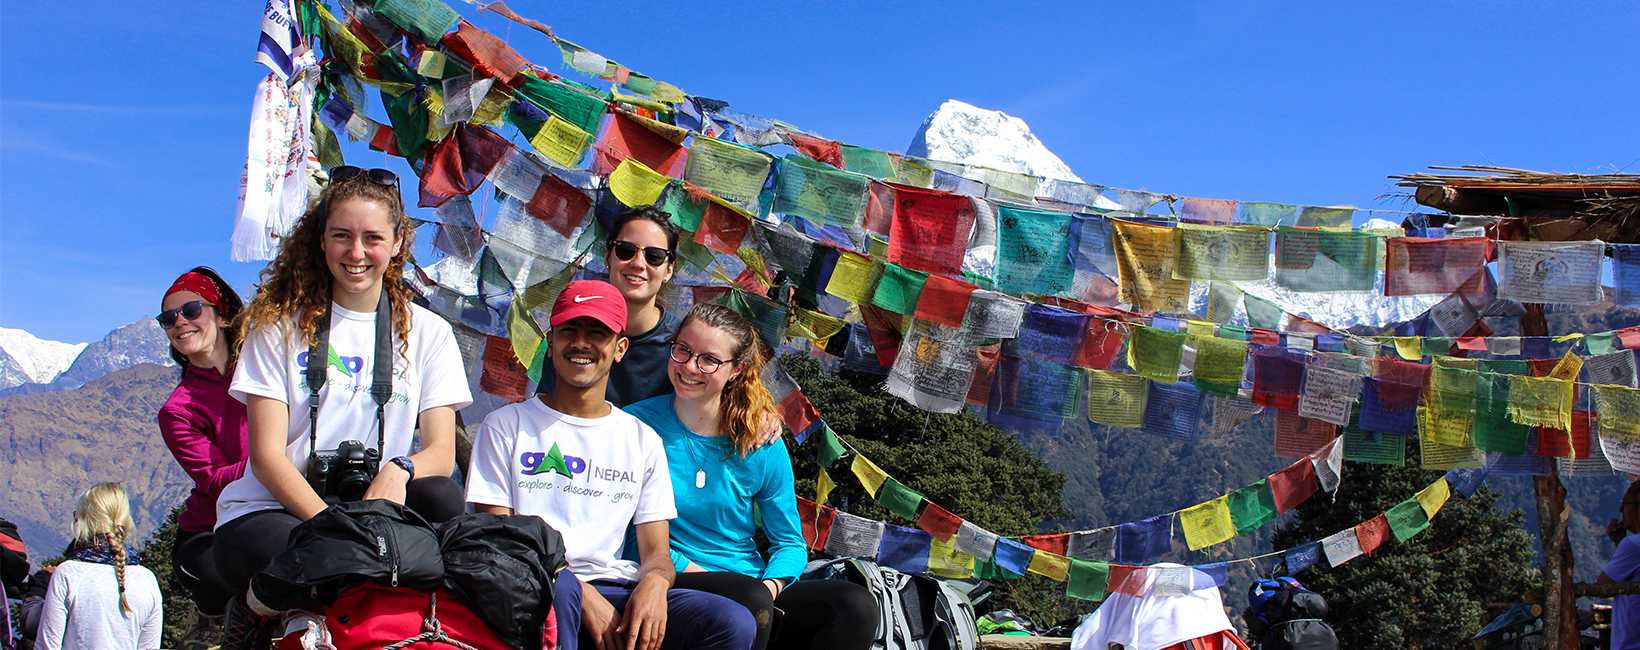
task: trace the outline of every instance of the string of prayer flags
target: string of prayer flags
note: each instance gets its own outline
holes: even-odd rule
[[[1187,441],[1194,439],[1199,420],[1200,407],[1203,399],[1203,394],[1188,384],[1166,384],[1150,381],[1145,400],[1145,407],[1142,428],[1146,433]]]
[[[1221,496],[1204,503],[1179,511],[1180,523],[1189,549],[1195,551],[1230,540],[1237,534],[1237,527],[1232,520],[1232,513],[1226,496]]]
[[[1133,305],[1135,310],[1147,312],[1188,312],[1189,281],[1175,279],[1173,274],[1174,256],[1173,228],[1146,225],[1122,220],[1112,220],[1112,235],[1117,262],[1121,301]]]
[[[1173,278],[1180,280],[1212,280],[1251,281],[1264,279],[1268,274],[1270,241],[1267,229],[1255,226],[1211,226],[1180,224],[1175,230],[1176,258],[1172,271]]]
[[[1600,280],[1606,243],[1598,241],[1560,242],[1525,242],[1506,241],[1498,243],[1499,297],[1526,303],[1541,303],[1583,305],[1597,303],[1603,296]]]
[[[879,549],[875,559],[878,565],[890,567],[905,573],[912,574],[921,573],[928,570],[932,538],[928,533],[918,529],[885,524]]]
[[[1128,364],[1140,376],[1155,382],[1172,385],[1177,379],[1184,344],[1188,337],[1187,334],[1167,331],[1151,327],[1134,326],[1128,344]]]
[[[1142,377],[1099,370],[1092,370],[1087,373],[1089,380],[1089,388],[1087,402],[1087,413],[1090,421],[1108,426],[1137,428],[1144,425],[1145,397],[1148,391],[1147,380]]]
[[[1039,550],[1033,553],[1027,568],[1028,572],[1062,582],[1066,581],[1070,563],[1070,558],[1049,552]]]
[[[1384,296],[1405,296],[1423,294],[1450,294],[1458,291],[1482,272],[1487,261],[1488,240],[1483,238],[1449,239],[1391,237],[1385,239],[1386,256]]]
[[[1118,560],[1122,562],[1135,563],[1149,562],[1171,551],[1171,515],[1162,515],[1146,519],[1123,523],[1118,528]]]
[[[885,523],[856,516],[840,511],[836,511],[826,539],[825,552],[835,557],[878,557],[878,552],[885,529]]]
[[[1072,269],[1062,262],[1067,259],[1070,221],[1065,214],[997,204],[997,251],[996,274],[997,286],[1007,291],[1044,295],[1064,294],[1071,289]]]
[[[1360,231],[1321,231],[1281,226],[1276,232],[1275,285],[1295,292],[1374,291],[1378,268],[1378,238]]]

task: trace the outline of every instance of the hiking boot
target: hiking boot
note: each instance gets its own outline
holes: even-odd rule
[[[195,609],[190,612],[190,626],[177,645],[177,650],[212,650],[218,648],[223,634],[223,625],[224,615],[211,616],[205,615]]]
[[[252,611],[246,602],[245,597],[242,593],[228,603],[223,619],[223,627],[220,650],[268,650],[273,632],[277,619],[263,616]]]

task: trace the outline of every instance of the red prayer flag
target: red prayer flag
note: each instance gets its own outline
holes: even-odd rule
[[[711,250],[731,256],[736,254],[749,229],[750,220],[712,200],[707,206],[694,240]]]
[[[438,207],[455,195],[467,195],[476,190],[512,147],[508,141],[487,128],[458,123],[453,133],[429,148],[425,156],[421,177],[419,207]]]
[[[1630,327],[1614,331],[1616,338],[1620,341],[1623,349],[1640,349],[1640,327]]]
[[[375,134],[372,137],[369,144],[370,148],[392,155],[403,157],[403,155],[399,149],[391,126],[384,124],[379,124]]]
[[[1278,456],[1291,458],[1304,457],[1335,439],[1337,435],[1337,425],[1328,422],[1302,417],[1295,411],[1277,410],[1275,427],[1274,446]]]
[[[912,187],[896,185],[889,239],[888,260],[905,267],[936,274],[959,275],[975,217],[973,202],[966,196]]]
[[[1386,239],[1386,257],[1384,295],[1393,297],[1423,294],[1449,294],[1465,289],[1479,289],[1479,285],[1474,283],[1487,262],[1490,242],[1484,238],[1445,239],[1438,238],[1391,237]]]
[[[1333,331],[1328,326],[1296,315],[1290,315],[1287,331],[1301,333],[1309,333],[1324,334]]]
[[[970,284],[938,275],[930,275],[923,287],[914,315],[915,319],[960,328],[963,324],[972,294],[976,287]]]
[[[483,391],[513,402],[520,402],[528,397],[527,392],[528,377],[526,368],[518,361],[514,353],[510,339],[488,335],[483,358],[483,373],[480,380],[480,386]]]
[[[599,155],[595,160],[594,173],[606,174],[612,172],[619,163],[627,158],[634,158],[659,174],[674,178],[681,176],[687,153],[687,149],[655,132],[637,119],[621,111],[611,111],[611,119],[607,121],[596,145]]]
[[[584,219],[593,207],[593,199],[584,192],[565,181],[554,174],[548,173],[543,175],[541,182],[526,206],[527,212],[550,226],[557,232],[567,238],[572,236],[574,230]]]
[[[1108,585],[1107,592],[1121,593],[1137,597],[1144,597],[1147,567],[1111,564],[1109,568]]]
[[[799,438],[804,437],[804,433],[820,422],[821,418],[817,411],[806,397],[801,390],[794,390],[775,406],[785,425]]]
[[[891,319],[886,312],[875,306],[861,304],[860,309],[862,320],[866,326],[880,365],[892,367],[897,357],[903,338],[896,324],[899,320],[899,315],[894,315]]]
[[[1268,477],[1270,487],[1278,513],[1283,513],[1303,502],[1321,488],[1311,460],[1306,457]]]
[[[1390,533],[1386,515],[1381,513],[1377,516],[1356,526],[1355,531],[1363,554],[1370,554],[1378,548],[1383,543]]]
[[[863,216],[862,225],[865,230],[885,238],[890,236],[895,191],[893,187],[880,181],[873,181],[870,186],[865,211]]]
[[[1254,328],[1249,331],[1249,341],[1260,345],[1273,346],[1280,346],[1281,342],[1281,333],[1274,330]]]
[[[999,344],[975,349],[977,358],[972,380],[966,399],[967,403],[984,406],[988,405],[991,390],[992,378],[999,356]]]
[[[486,76],[496,77],[505,84],[513,82],[519,72],[529,66],[529,62],[500,39],[462,20],[456,31],[442,36],[441,43],[474,67],[474,71]]]
[[[1593,442],[1591,439],[1590,412],[1585,410],[1573,410],[1572,429],[1570,433],[1563,429],[1542,427],[1538,431],[1538,442],[1535,454],[1539,456],[1566,458],[1589,458]]]
[[[916,523],[918,527],[927,532],[940,541],[948,543],[958,531],[963,520],[959,517],[932,502],[927,502]]]
[[[823,549],[832,523],[835,517],[835,509],[829,506],[817,505],[814,501],[801,497],[797,497],[797,508],[802,525],[804,538],[810,549],[818,551]]]
[[[698,304],[716,301],[729,293],[732,289],[728,287],[694,286],[690,287],[693,304]]]
[[[783,134],[793,148],[812,159],[825,163],[839,169],[846,169],[846,165],[839,146],[838,142],[818,138],[788,133]]]
[[[1456,345],[1459,350],[1478,351],[1486,351],[1488,348],[1485,337],[1475,336],[1458,337]]]
[[[1063,556],[1066,552],[1069,538],[1068,532],[1067,534],[1045,535],[1025,536],[1021,538],[1022,542],[1033,548]]]
[[[1121,349],[1124,338],[1121,324],[1100,318],[1087,318],[1084,323],[1082,334],[1075,354],[1074,365],[1086,368],[1099,369],[1108,369]]]

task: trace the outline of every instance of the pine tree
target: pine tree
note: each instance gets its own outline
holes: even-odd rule
[[[177,519],[184,506],[180,504],[168,513],[165,524],[155,531],[138,549],[145,566],[153,572],[161,589],[163,601],[164,621],[161,647],[175,647],[187,630],[190,616],[194,606],[190,593],[182,587],[173,569],[172,556],[173,543],[179,531]]]
[[[779,360],[840,438],[913,490],[976,525],[1003,536],[1042,534],[1041,523],[1068,517],[1061,503],[1064,476],[1051,470],[1008,433],[967,414],[934,414],[922,411],[880,389],[882,377],[841,368],[834,374],[823,374],[819,362],[809,356],[787,354]],[[1072,614],[1093,609],[1094,603],[1066,598],[1063,583],[1032,574],[1019,579],[999,581],[992,605],[1032,616],[1040,625],[1050,625]],[[827,470],[838,485],[829,502],[855,515],[909,527],[916,524],[886,510],[868,495],[849,471],[850,456]],[[818,469],[812,443],[792,450],[797,494],[813,499]]]
[[[1505,514],[1494,507],[1500,493],[1484,487],[1469,499],[1455,492],[1424,531],[1400,543],[1391,537],[1373,553],[1331,569],[1324,561],[1296,576],[1305,586],[1327,598],[1330,612],[1326,620],[1334,627],[1343,648],[1468,648],[1470,637],[1480,630],[1486,603],[1517,601],[1535,581],[1533,540],[1521,525],[1523,515],[1518,509]],[[1441,474],[1419,468],[1416,444],[1412,444],[1404,467],[1349,463],[1335,498],[1320,493],[1296,508],[1297,519],[1274,534],[1274,547],[1281,550],[1325,537],[1380,515],[1433,482]]]

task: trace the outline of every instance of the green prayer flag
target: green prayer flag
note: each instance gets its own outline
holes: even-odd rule
[[[1242,341],[1248,341],[1248,328],[1236,326],[1222,325],[1219,328],[1219,334],[1220,338]]]
[[[834,431],[827,425],[823,425],[821,433],[817,440],[817,462],[822,469],[829,467],[847,451],[837,437]]]
[[[1391,434],[1379,434],[1375,441],[1369,433],[1354,427],[1344,429],[1344,460],[1348,461],[1399,466],[1404,465],[1406,444],[1409,438]]]
[[[445,33],[449,32],[461,20],[461,16],[441,0],[379,0],[375,4],[375,10],[399,26],[419,37],[424,43],[436,45]]]
[[[1130,338],[1128,352],[1128,363],[1139,375],[1151,380],[1171,385],[1176,382],[1182,355],[1182,348],[1188,335],[1182,333],[1172,332],[1144,326],[1136,326]]]
[[[1275,518],[1278,511],[1268,477],[1231,493],[1227,495],[1231,518],[1237,534],[1243,534],[1257,529]]]
[[[1108,584],[1111,564],[1104,562],[1072,558],[1067,576],[1066,587],[1067,595],[1081,599],[1096,601],[1104,600],[1108,592]]]
[[[1403,542],[1427,528],[1430,524],[1428,517],[1422,505],[1414,498],[1410,498],[1389,509],[1385,514],[1390,530],[1397,540]]]
[[[395,96],[382,92],[382,99],[393,130],[393,134],[400,152],[409,160],[420,161],[430,144],[427,139],[427,110],[416,98],[414,93],[405,93]],[[379,61],[384,57],[377,57]]]
[[[590,134],[598,134],[607,105],[604,100],[584,94],[567,86],[543,80],[530,75],[521,75],[516,78],[523,80],[521,87],[515,91],[515,98],[525,99],[536,106],[560,117]]]
[[[896,177],[892,160],[887,153],[866,148],[847,145],[841,145],[840,149],[848,171],[866,175],[878,179],[893,181]]]
[[[1602,355],[1610,353],[1613,349],[1614,332],[1603,332],[1587,335],[1585,339],[1585,344],[1588,350],[1591,355]]]
[[[915,313],[922,288],[928,277],[927,273],[906,268],[889,262],[884,267],[883,272],[871,301],[873,305],[897,314],[908,315]]]
[[[1422,351],[1423,355],[1432,357],[1437,356],[1444,356],[1450,354],[1452,343],[1452,339],[1445,337],[1424,337],[1422,344]]]
[[[1279,327],[1283,311],[1280,307],[1271,302],[1250,294],[1245,294],[1244,299],[1245,308],[1247,312],[1250,327],[1262,329],[1275,329]]]
[[[908,519],[914,520],[920,506],[924,499],[922,495],[912,490],[890,476],[885,482],[882,489],[878,496],[879,503],[892,512]]]
[[[662,209],[669,214],[674,224],[684,231],[693,232],[698,231],[705,212],[711,201],[704,199],[698,202],[693,201],[681,182],[675,182],[668,193]]]
[[[972,577],[984,580],[1011,580],[1020,578],[1021,576],[995,564],[990,557],[981,559],[976,558]]]
[[[1191,336],[1189,340],[1197,350],[1192,382],[1198,390],[1209,395],[1232,398],[1237,396],[1244,373],[1247,350],[1247,342],[1211,336]]]

